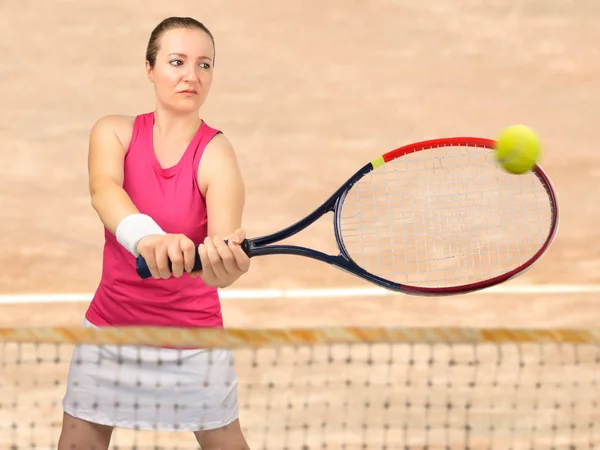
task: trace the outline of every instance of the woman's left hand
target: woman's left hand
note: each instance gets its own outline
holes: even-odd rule
[[[250,264],[250,259],[240,245],[246,237],[246,233],[243,229],[239,229],[224,239],[217,236],[213,237],[207,237],[204,242],[198,248],[200,259],[202,263],[202,271],[189,273],[191,277],[199,276],[203,279],[204,283],[212,287],[223,288],[227,287],[233,283],[241,276],[249,270]]]

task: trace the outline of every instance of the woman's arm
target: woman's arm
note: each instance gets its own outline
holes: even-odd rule
[[[217,134],[207,146],[202,157],[198,171],[199,184],[206,201],[208,220],[208,235],[212,237],[216,236],[225,237],[241,227],[243,211],[245,202],[245,188],[234,149],[226,137],[222,134]]]
[[[122,141],[123,137],[130,136],[133,125],[133,118],[118,116],[105,116],[97,121],[92,128],[90,135],[88,158],[89,186],[92,205],[105,227],[115,235],[117,227],[126,217],[139,212],[123,188],[124,169],[123,165],[130,137],[126,142]],[[118,136],[129,128],[129,133],[122,137]]]
[[[220,287],[229,286],[249,269],[250,262],[248,257],[239,245],[245,239],[245,233],[242,228],[242,219],[245,200],[245,187],[233,147],[224,135],[218,133],[207,146],[202,157],[198,171],[199,186],[206,199],[208,222],[208,236],[200,246],[199,251],[203,266],[202,277],[207,284]],[[229,240],[228,245],[223,240]]]

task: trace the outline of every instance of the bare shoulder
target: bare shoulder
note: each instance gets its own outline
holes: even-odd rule
[[[91,139],[99,138],[101,139],[109,135],[113,135],[117,137],[124,149],[127,149],[130,143],[134,125],[135,117],[123,115],[105,115],[96,121],[93,126],[91,132]]]
[[[202,156],[200,163],[199,171],[204,173],[205,176],[225,170],[229,167],[237,166],[237,156],[233,146],[229,139],[222,133],[217,133],[207,145]]]
[[[222,133],[217,133],[213,138],[207,145],[203,155],[203,159],[214,160],[231,159],[236,160],[236,154],[233,146],[229,139]]]
[[[222,133],[218,133],[207,145],[205,149],[199,164],[198,171],[199,182],[203,193],[207,189],[208,185],[215,181],[220,181],[230,179],[241,179],[241,174],[239,168],[236,152],[230,140]]]

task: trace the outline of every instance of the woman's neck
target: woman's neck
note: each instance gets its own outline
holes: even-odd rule
[[[167,138],[176,136],[186,138],[195,135],[201,124],[201,120],[197,113],[181,114],[173,114],[161,108],[157,107],[154,114],[154,128],[156,135],[162,138]]]

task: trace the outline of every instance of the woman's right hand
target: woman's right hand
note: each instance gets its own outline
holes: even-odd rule
[[[194,266],[197,251],[194,242],[182,234],[165,234],[163,235],[154,235],[146,236],[138,242],[137,251],[145,260],[152,276],[155,279],[167,279],[173,276],[177,278],[182,276],[184,272],[188,273],[192,272]],[[171,262],[171,271],[169,268],[169,259]]]

